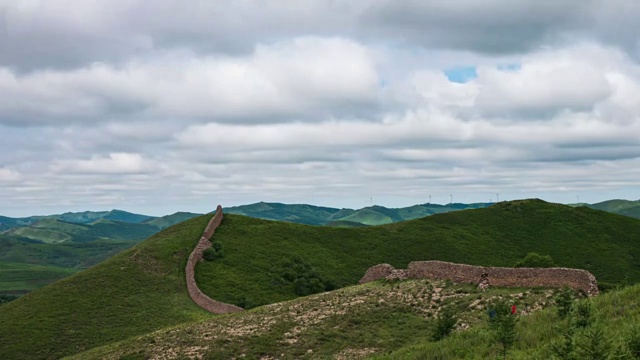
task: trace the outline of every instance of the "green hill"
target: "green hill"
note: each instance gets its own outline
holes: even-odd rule
[[[487,266],[511,266],[530,252],[552,256],[558,266],[581,268],[591,271],[603,285],[640,282],[640,220],[581,207],[576,208],[534,200],[497,203],[489,208],[441,214],[415,220],[379,226],[354,228],[321,227],[257,219],[227,214],[214,237],[222,244],[226,257],[214,261],[198,263],[196,278],[202,290],[214,299],[249,307],[296,298],[300,286],[323,285],[326,289],[356,284],[369,266],[385,262],[404,269],[410,261],[433,259]],[[183,271],[186,258],[196,243],[208,219],[205,215],[174,226],[96,266],[0,307],[0,337],[5,345],[0,348],[0,358],[12,360],[32,348],[33,358],[54,357],[74,353],[205,316],[186,296]]]
[[[0,340],[0,359],[22,359],[26,353],[31,358],[58,358],[105,344],[150,332],[160,328],[202,318],[209,314],[196,306],[187,295],[184,277],[184,269],[187,257],[199,239],[210,216],[202,216],[168,229],[94,267],[71,276],[0,307]]]
[[[201,357],[207,359],[231,359],[243,353],[245,358],[320,358],[324,359],[359,358],[355,355],[384,354],[417,343],[429,342],[436,315],[442,306],[451,306],[465,326],[483,326],[486,310],[483,305],[495,300],[499,296],[508,297],[518,302],[518,306],[528,303],[532,308],[551,306],[547,298],[553,291],[538,289],[532,292],[528,289],[491,289],[483,293],[474,286],[448,283],[441,281],[411,280],[399,282],[376,282],[350,287],[327,293],[302,298],[232,315],[215,317],[205,321],[173,327],[150,334],[92,350],[71,358],[78,359],[152,358],[169,353],[175,354],[176,358]]]
[[[204,321],[165,329],[140,337],[94,349],[69,358],[76,360],[101,359],[143,359],[160,357],[171,354],[176,358],[232,359],[242,353],[245,358],[324,359],[351,359],[364,358],[405,360],[410,359],[502,359],[501,347],[489,325],[487,310],[499,297],[515,304],[520,311],[526,307],[533,310],[520,316],[514,330],[514,344],[507,355],[507,359],[558,359],[554,348],[566,350],[568,321],[559,317],[557,307],[553,305],[558,292],[540,289],[504,289],[494,288],[482,293],[472,286],[415,280],[398,282],[377,282],[303,298],[241,313],[217,317]],[[570,342],[573,352],[564,358],[599,359],[636,359],[640,348],[640,313],[637,308],[640,286],[636,285],[602,295],[596,298],[574,301],[574,309],[568,317],[575,320]],[[452,334],[439,341],[433,341],[431,335],[443,308],[451,308],[457,318],[456,326]],[[591,307],[589,321],[582,325],[575,325],[580,313],[577,308]],[[603,355],[597,358],[596,351]]]
[[[194,213],[186,212],[178,212],[173,214],[164,216],[163,217],[155,218],[145,221],[145,224],[151,225],[159,229],[163,229],[168,227],[193,218],[202,215]]]
[[[102,218],[89,224],[72,223],[54,219],[46,219],[40,220],[26,227],[17,227],[4,233],[8,235],[13,235],[40,241],[47,243],[58,243],[66,241],[83,242],[88,242],[106,238],[122,240],[126,240],[143,239],[159,231],[156,227],[148,224],[129,223],[113,221]]]
[[[0,261],[10,262],[15,271],[20,271],[24,278],[23,282],[6,281],[2,288],[6,291],[12,291],[21,293],[41,287],[78,271],[94,265],[106,259],[167,227],[199,215],[190,213],[179,213],[157,218],[151,218],[114,210],[92,222],[83,224],[64,221],[52,218],[41,219],[26,226],[18,226],[0,234]],[[124,217],[133,220],[148,219],[144,223],[122,222],[108,219]],[[46,269],[51,269],[51,274],[45,274]],[[27,270],[28,266],[35,266],[31,271]],[[10,289],[11,283],[17,287]]]
[[[636,218],[640,218],[640,200],[636,201],[620,200],[610,200],[599,203],[588,205],[591,208],[605,211]]]
[[[226,256],[220,261],[200,263],[197,268],[196,277],[203,291],[215,299],[240,305],[254,305],[286,300],[296,297],[295,285],[281,278],[285,272],[284,263],[299,257],[314,269],[320,279],[334,284],[338,287],[356,283],[369,266],[386,262],[397,268],[405,268],[408,263],[415,260],[439,260],[486,266],[511,266],[531,252],[552,256],[558,266],[587,269],[592,272],[603,286],[640,281],[640,220],[585,208],[577,208],[535,200],[512,201],[503,202],[487,208],[439,214],[420,219],[374,227],[347,228],[312,227],[291,223],[282,223],[236,216],[226,216],[216,235],[216,241],[223,243]]]
[[[328,219],[335,213],[339,211],[339,209],[302,204],[288,204],[259,202],[261,203],[245,205],[234,207],[225,208],[225,213],[244,215],[251,217],[273,220],[294,222],[315,225],[322,225],[328,222]]]

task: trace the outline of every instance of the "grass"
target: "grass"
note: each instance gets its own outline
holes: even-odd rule
[[[499,349],[495,344],[485,326],[480,326],[465,332],[459,332],[448,338],[438,343],[429,343],[425,342],[407,346],[387,355],[375,357],[375,359],[462,359],[478,359],[497,358]],[[608,293],[591,300],[594,308],[595,319],[594,324],[589,326],[603,329],[605,342],[610,341],[612,355],[624,347],[624,342],[632,326],[640,323],[640,286],[637,285]],[[566,321],[558,318],[555,307],[523,318],[516,327],[516,341],[513,351],[508,355],[508,359],[549,359],[553,357],[552,345],[561,341],[562,330],[567,327]],[[591,328],[577,329],[575,338],[578,347],[583,347],[586,335]],[[633,357],[621,355],[621,358],[630,359]]]
[[[483,209],[447,213],[410,221],[380,226],[356,228],[330,228],[269,221],[226,214],[221,227],[216,231],[215,239],[223,244],[226,257],[220,260],[197,264],[196,278],[202,290],[212,298],[240,305],[246,304],[259,305],[296,298],[293,285],[282,279],[282,263],[298,256],[308,263],[325,279],[331,279],[339,287],[356,284],[370,266],[386,262],[398,268],[405,268],[409,262],[419,260],[439,260],[486,266],[512,266],[531,252],[552,256],[557,266],[587,269],[592,272],[601,284],[608,286],[640,282],[640,221],[634,219],[585,208],[576,208],[534,200],[502,203]]]
[[[28,292],[34,290],[71,275],[77,272],[77,270],[52,266],[33,265],[18,263],[9,263],[0,261],[0,294],[5,293],[15,293],[19,294]]]
[[[257,305],[295,299],[294,285],[281,278],[284,262],[298,256],[324,280],[331,280],[339,287],[356,284],[369,266],[385,262],[402,269],[411,261],[433,259],[488,266],[511,266],[530,252],[552,256],[558,266],[584,268],[594,273],[601,283],[640,282],[640,220],[581,207],[575,208],[533,200],[500,203],[489,208],[454,212],[394,224],[356,228],[337,228],[268,221],[236,215],[226,215],[214,238],[222,243],[226,257],[197,265],[196,278],[204,292],[219,301]],[[1,359],[17,358],[28,351],[35,358],[55,358],[148,333],[166,327],[211,316],[195,306],[186,293],[183,274],[186,258],[197,242],[209,218],[202,216],[172,227],[103,263],[0,307],[0,337],[3,342],[0,352]],[[281,330],[248,341],[263,350]],[[396,349],[412,344],[394,343],[377,347]],[[414,320],[404,318],[405,324],[386,331],[390,334]],[[355,341],[347,336],[342,344]],[[327,327],[322,333],[332,333]],[[354,330],[345,326],[345,332]]]
[[[410,345],[429,341],[436,317],[442,306],[451,306],[459,317],[458,330],[481,325],[484,321],[486,311],[481,302],[487,304],[498,297],[504,297],[520,303],[526,301],[539,308],[551,305],[546,296],[552,291],[542,290],[532,291],[525,289],[493,289],[482,293],[474,286],[446,283],[442,281],[413,280],[400,282],[376,282],[262,307],[250,311],[217,317],[199,322],[166,329],[150,334],[92,350],[71,358],[85,359],[152,358],[166,353],[178,358],[202,356],[207,359],[231,359],[243,354],[247,359],[270,358],[296,359],[317,358],[352,358],[375,353],[387,353]]]
[[[188,255],[196,244],[210,216],[202,216],[170,228],[96,266],[24,296],[0,307],[0,340],[0,359],[21,359],[26,354],[35,359],[55,359],[80,352],[91,348],[143,334],[165,327],[211,316],[194,304],[188,296],[184,282],[184,268]]]

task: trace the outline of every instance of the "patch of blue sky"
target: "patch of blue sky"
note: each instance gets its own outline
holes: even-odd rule
[[[444,69],[444,73],[447,77],[449,81],[457,83],[465,83],[478,77],[477,72],[477,67],[473,66],[465,66],[463,67],[457,67],[445,70]]]

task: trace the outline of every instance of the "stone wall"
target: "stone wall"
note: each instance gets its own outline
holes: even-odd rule
[[[241,311],[243,309],[237,306],[213,300],[202,292],[197,285],[195,278],[195,268],[198,261],[202,260],[204,250],[212,246],[210,240],[223,218],[223,212],[222,208],[219,204],[215,213],[205,229],[203,235],[194,249],[191,253],[188,259],[185,271],[186,275],[186,280],[188,292],[193,301],[199,306],[212,313],[219,314]]]
[[[549,288],[568,287],[583,291],[590,296],[599,295],[596,278],[588,271],[579,269],[561,268],[512,268],[475,266],[438,261],[418,261],[409,263],[407,270],[397,270],[388,264],[380,264],[369,268],[359,283],[364,283],[383,278],[390,279],[398,279],[409,278],[413,279],[422,278],[448,280],[458,283],[471,283],[480,285],[484,287],[488,286],[509,287],[545,287]]]

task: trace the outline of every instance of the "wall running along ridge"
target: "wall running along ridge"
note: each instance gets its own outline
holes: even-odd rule
[[[210,221],[198,243],[190,255],[188,259],[185,271],[186,275],[186,280],[188,292],[193,301],[202,308],[212,313],[219,314],[241,311],[243,309],[237,306],[213,300],[203,293],[199,288],[195,280],[195,269],[196,265],[203,257],[203,251],[212,246],[210,240],[223,218],[223,212],[222,207],[218,204],[215,214]]]
[[[449,280],[453,282],[478,284],[479,288],[484,289],[489,286],[504,287],[539,287],[552,288],[569,287],[573,289],[583,291],[589,296],[595,296],[599,294],[596,278],[588,271],[579,269],[563,268],[521,268],[485,267],[451,263],[440,261],[418,261],[409,263],[407,270],[399,270],[388,264],[381,264],[370,267],[359,282],[360,284],[383,278],[388,279],[417,279],[422,278],[442,280]]]

